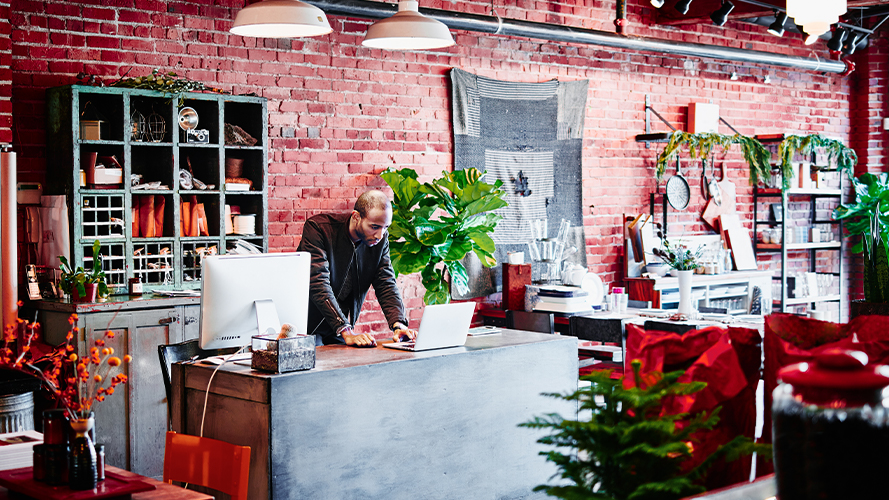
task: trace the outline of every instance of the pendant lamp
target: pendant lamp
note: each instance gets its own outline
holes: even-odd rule
[[[847,11],[847,0],[787,0],[786,9],[788,16],[792,17],[797,24],[803,26],[805,31],[810,36],[806,41],[807,45],[815,42],[819,36],[829,31],[832,24],[838,22],[840,16]]]
[[[389,18],[378,21],[369,27],[362,44],[368,47],[395,50],[424,50],[448,47],[456,44],[445,24],[420,14],[418,10],[419,4],[414,0],[401,0],[398,4],[398,12]]]
[[[236,35],[260,38],[285,38],[318,36],[330,33],[332,29],[324,12],[320,9],[314,6],[298,0],[262,0],[247,6],[238,12],[230,32]]]

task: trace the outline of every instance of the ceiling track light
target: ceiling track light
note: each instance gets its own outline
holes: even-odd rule
[[[684,15],[689,11],[690,5],[693,0],[679,0],[674,7],[678,12]]]
[[[788,19],[788,15],[784,12],[779,11],[775,10],[775,20],[769,27],[767,31],[771,34],[779,37],[783,36],[785,30],[784,26]]]
[[[320,9],[314,6],[298,0],[263,0],[246,6],[238,12],[230,32],[235,35],[260,38],[285,38],[318,36],[330,33],[332,29],[324,12]]]
[[[362,44],[368,47],[395,50],[425,50],[443,48],[453,46],[455,42],[447,26],[443,23],[419,13],[419,3],[414,0],[400,0],[398,4],[398,11],[391,17],[378,21],[369,27]]]
[[[717,26],[723,26],[727,22],[728,16],[735,6],[732,2],[728,0],[724,0],[720,8],[713,12],[710,17],[713,23]]]
[[[665,1],[666,0],[650,0],[650,4],[654,7],[659,9],[664,5]]]
[[[841,27],[837,27],[827,45],[828,48],[831,52],[836,53],[841,51],[843,47],[843,43],[846,38],[848,33],[846,29]]]
[[[865,35],[860,33],[853,33],[848,36],[842,48],[842,53],[846,55],[853,55],[855,52],[858,46],[863,40],[865,37]]]

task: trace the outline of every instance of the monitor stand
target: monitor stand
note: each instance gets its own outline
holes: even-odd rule
[[[254,303],[259,335],[265,335],[267,334],[276,335],[280,332],[281,326],[274,301],[270,299],[255,300]]]

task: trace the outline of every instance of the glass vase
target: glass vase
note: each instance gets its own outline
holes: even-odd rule
[[[84,419],[73,419],[70,423],[74,436],[70,446],[69,463],[69,487],[73,490],[89,490],[96,488],[97,478],[97,458],[95,449],[89,434],[94,426],[94,417]]]

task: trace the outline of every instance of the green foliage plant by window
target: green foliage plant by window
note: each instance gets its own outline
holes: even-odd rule
[[[108,297],[108,289],[105,280],[105,274],[102,269],[102,257],[100,253],[100,241],[95,239],[92,249],[92,268],[89,272],[82,267],[75,269],[71,267],[66,257],[59,255],[61,273],[60,284],[63,291],[68,294],[71,295],[75,287],[81,297],[86,296],[85,284],[97,284],[97,293],[100,298]]]
[[[450,276],[451,283],[461,295],[469,292],[468,275],[461,261],[471,250],[487,268],[495,265],[495,244],[490,235],[501,218],[494,210],[507,206],[501,179],[491,184],[482,181],[480,172],[475,168],[446,172],[431,182],[420,183],[416,172],[409,168],[396,170],[390,168],[380,175],[393,190],[393,219],[388,235],[392,264],[396,275],[420,272],[425,289],[424,302],[428,304],[449,303],[450,294],[444,271]]]
[[[681,240],[674,244],[664,237],[662,231],[658,230],[657,235],[662,242],[661,248],[655,248],[652,250],[653,254],[661,259],[669,267],[678,271],[693,270],[699,268],[699,262],[703,254],[704,248],[703,244],[694,251],[690,250]]]
[[[688,147],[689,155],[692,160],[709,157],[717,146],[722,147],[725,154],[735,144],[739,144],[745,160],[750,168],[750,184],[754,185],[761,179],[768,179],[771,175],[771,168],[770,164],[771,154],[757,139],[738,134],[730,135],[715,133],[702,133],[696,134],[680,131],[675,131],[671,135],[664,149],[658,157],[657,162],[656,179],[660,182],[666,170],[667,163],[678,154],[683,145]]]
[[[814,149],[824,149],[829,156],[836,159],[838,170],[846,173],[851,180],[854,173],[854,168],[858,160],[856,152],[839,141],[815,134],[805,136],[789,135],[779,145],[778,156],[781,162],[780,166],[784,181],[783,189],[788,189],[793,175],[792,162],[795,154],[800,153],[804,155],[810,155]]]
[[[863,275],[865,302],[889,302],[889,238],[889,174],[883,173],[877,175],[866,173],[852,179],[855,196],[855,203],[841,205],[834,210],[834,219],[845,221],[844,227],[848,236],[859,236],[860,240],[853,246],[852,251],[864,254],[865,268]]]
[[[640,360],[631,362],[635,387],[625,389],[623,379],[611,379],[611,370],[598,371],[581,378],[591,383],[570,394],[545,394],[578,404],[578,414],[586,416],[581,420],[566,419],[557,414],[550,414],[519,425],[527,428],[548,430],[552,433],[537,440],[541,443],[556,449],[540,452],[561,471],[562,482],[557,485],[539,485],[534,489],[565,500],[595,499],[602,500],[673,500],[703,492],[705,488],[698,483],[712,464],[722,456],[728,461],[756,452],[771,457],[771,446],[754,444],[749,438],[738,436],[720,447],[693,469],[683,472],[683,463],[692,456],[693,434],[700,430],[712,429],[718,422],[719,407],[709,413],[664,415],[661,411],[664,398],[692,394],[707,386],[704,382],[681,383],[677,381],[685,372],[677,371],[667,373],[651,372],[640,376]]]

